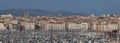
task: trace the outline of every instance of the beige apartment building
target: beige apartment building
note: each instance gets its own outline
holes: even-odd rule
[[[6,28],[3,23],[0,23],[0,30],[5,30]]]
[[[100,23],[96,24],[97,25],[93,28],[97,27],[96,28],[95,30],[98,31],[108,31],[117,30],[118,28],[118,24],[116,23],[111,23],[103,24]]]
[[[81,29],[81,24],[73,23],[69,23],[68,25],[68,29],[71,30],[77,29]]]
[[[41,29],[45,30],[45,24],[49,23],[46,21],[37,21],[39,22],[35,24],[39,26],[38,30],[39,29]]]
[[[64,30],[65,28],[65,24],[46,24],[45,27],[46,30]]]
[[[87,23],[79,23],[81,24],[73,23],[69,23],[68,25],[68,29],[71,30],[77,29],[84,30],[88,30],[88,28],[89,24]]]
[[[65,23],[60,21],[50,21],[49,23],[45,24],[45,30],[64,30],[65,28]]]
[[[21,26],[23,26],[25,30],[31,30],[35,29],[35,23],[31,22],[21,22]]]

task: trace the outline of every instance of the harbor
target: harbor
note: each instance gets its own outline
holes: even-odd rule
[[[102,33],[100,32],[87,32],[73,31],[62,31],[56,30],[44,31],[38,30],[40,31],[36,30],[31,30],[27,31],[29,30],[25,31],[12,31],[6,30],[4,31],[0,31],[0,41],[3,43],[119,43],[120,41],[119,39],[120,39],[119,37],[120,37],[120,35],[119,33],[119,36],[117,36],[116,35],[118,34],[114,35],[116,34],[112,35],[112,37],[110,37],[103,32]]]

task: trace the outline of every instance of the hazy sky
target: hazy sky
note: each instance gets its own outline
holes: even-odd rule
[[[78,12],[88,14],[97,14],[110,13],[110,14],[115,13],[120,13],[120,0],[0,0],[0,9],[7,9],[16,8],[31,9],[40,9],[47,10],[51,11],[62,10],[73,12]]]

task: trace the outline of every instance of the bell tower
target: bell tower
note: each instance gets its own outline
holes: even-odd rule
[[[29,15],[28,16],[28,12],[27,10],[24,14],[24,17],[28,17]]]

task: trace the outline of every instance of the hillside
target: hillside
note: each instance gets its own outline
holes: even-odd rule
[[[59,15],[69,16],[74,15],[85,15],[81,13],[75,13],[64,11],[53,11],[55,12],[51,11],[44,10],[38,9],[8,9],[6,10],[0,10],[0,14],[6,14],[10,13],[17,16],[23,16],[23,15],[26,11],[30,14],[28,15],[36,16],[37,15],[41,16],[54,15],[54,16]]]

